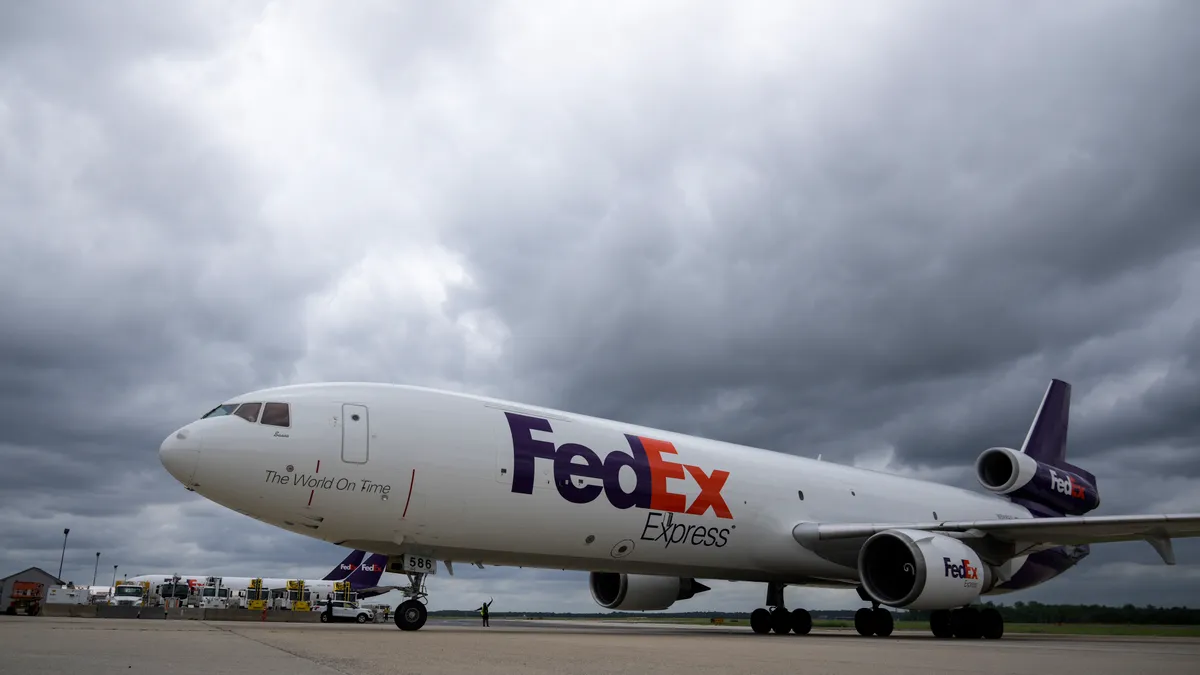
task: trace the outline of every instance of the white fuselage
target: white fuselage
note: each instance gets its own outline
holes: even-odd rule
[[[1032,517],[1027,509],[1000,498],[942,485],[769,451],[532,406],[408,386],[358,383],[290,386],[250,393],[228,402],[286,402],[290,407],[290,425],[282,428],[227,415],[197,420],[166,439],[161,450],[163,463],[176,478],[209,499],[257,519],[313,538],[385,554],[409,553],[469,563],[686,576],[717,579],[837,585],[856,582],[859,573],[852,565],[836,564],[798,545],[791,531],[800,522],[911,522]],[[549,443],[561,455],[558,461],[540,457],[523,464],[521,452],[551,456]],[[552,432],[527,429],[547,422]]]
[[[255,577],[217,577],[220,581],[220,589],[228,589],[232,594],[249,589],[250,583]],[[133,583],[150,582],[151,591],[156,590],[163,585],[169,585],[174,575],[148,574],[129,578],[124,581]],[[335,581],[329,580],[304,580],[305,589],[314,595],[324,598],[326,594],[333,594]],[[208,579],[215,575],[181,574],[177,583],[181,586],[203,587]],[[264,577],[261,584],[265,590],[286,590],[288,582],[296,579],[276,578],[268,578]]]

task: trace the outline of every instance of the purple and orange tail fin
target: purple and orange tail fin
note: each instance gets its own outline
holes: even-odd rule
[[[353,589],[370,588],[377,586],[387,565],[388,556],[379,554],[372,554],[364,561],[358,567],[346,580],[350,582]]]
[[[1088,480],[1091,484],[1095,486],[1095,475],[1067,461],[1067,440],[1071,393],[1071,385],[1061,380],[1053,379],[1047,389],[1022,447],[1021,452],[1045,465],[1072,472]]]

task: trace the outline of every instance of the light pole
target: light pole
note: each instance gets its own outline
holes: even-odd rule
[[[113,578],[112,586],[115,588],[115,582],[117,573],[118,565],[114,565]]]
[[[98,564],[101,554],[100,552],[96,552],[96,558],[94,572],[93,582],[92,586],[96,586],[96,579],[98,572]]]
[[[64,539],[62,553],[60,557],[60,567],[58,573],[58,578],[61,582],[63,562],[65,559],[65,549],[67,541],[67,536],[69,533],[69,528],[65,528],[63,532],[64,534]]]

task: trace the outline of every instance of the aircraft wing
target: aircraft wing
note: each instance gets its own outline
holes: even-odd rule
[[[393,590],[400,590],[407,587],[395,586],[374,586],[356,590],[357,596],[361,599],[373,597],[384,594]]]
[[[876,533],[892,529],[903,529],[938,532],[964,539],[990,537],[1013,544],[1023,553],[1055,546],[1141,540],[1149,542],[1168,565],[1176,564],[1170,540],[1174,538],[1200,536],[1200,514],[1159,514],[1154,515],[1082,516],[1045,518],[905,523],[799,523],[793,530],[793,537],[802,545],[812,548],[820,543],[868,538]]]

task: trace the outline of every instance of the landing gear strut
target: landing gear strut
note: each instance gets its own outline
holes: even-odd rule
[[[799,608],[789,611],[785,608],[783,594],[784,584],[776,582],[769,582],[768,586],[766,603],[769,607],[756,609],[751,613],[750,622],[752,630],[758,634],[765,634],[772,633],[783,635],[792,632],[798,635],[804,635],[809,633],[812,627],[812,619],[807,610]]]
[[[396,608],[394,621],[398,629],[406,631],[414,631],[419,629],[425,624],[427,617],[427,610],[425,606],[426,593],[424,583],[425,573],[407,572],[410,584],[408,587],[399,589],[404,595],[410,597]]]
[[[940,638],[983,639],[1000,639],[1004,632],[1004,619],[995,608],[984,608],[980,610],[973,607],[965,607],[952,610],[938,610],[931,613],[930,626],[934,636]]]
[[[881,607],[879,602],[872,600],[872,609],[862,608],[855,613],[854,621],[856,630],[860,635],[865,637],[875,635],[881,637],[888,637],[894,629],[894,620],[890,611]]]

